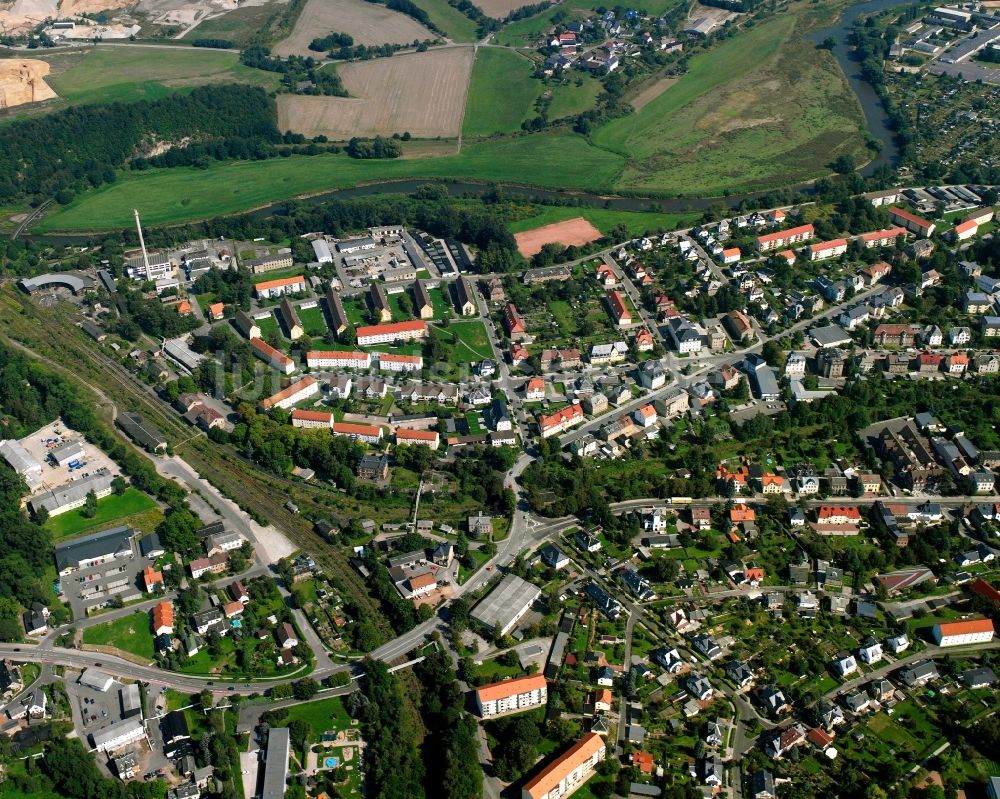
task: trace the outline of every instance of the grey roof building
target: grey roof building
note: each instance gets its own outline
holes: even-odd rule
[[[119,698],[121,705],[123,719],[142,715],[142,710],[139,687],[135,682],[124,686],[119,689]]]
[[[121,413],[116,418],[116,423],[134,442],[152,452],[163,450],[167,448],[167,440],[159,430],[143,418],[142,414],[132,413]]]
[[[33,514],[44,508],[50,516],[59,514],[81,506],[85,503],[87,494],[93,491],[98,498],[108,495],[111,491],[111,485],[114,475],[106,474],[93,474],[89,477],[85,477],[59,488],[45,491],[31,498],[27,505]]]
[[[528,610],[541,593],[539,588],[512,574],[507,574],[494,589],[475,606],[471,613],[473,619],[487,629],[499,628],[502,634],[508,634]]]
[[[141,555],[148,558],[156,558],[165,554],[165,550],[159,536],[155,533],[150,533],[139,540],[139,547]]]
[[[121,526],[97,532],[81,538],[57,544],[55,550],[55,557],[57,568],[60,574],[71,571],[96,561],[105,561],[121,557],[129,557],[132,553],[132,540],[134,532],[129,526]]]
[[[261,793],[261,799],[282,799],[285,795],[290,747],[290,736],[288,728],[271,728],[268,733],[268,741],[266,754],[264,778]]]

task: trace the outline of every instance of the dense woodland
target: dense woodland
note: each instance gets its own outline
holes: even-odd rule
[[[348,708],[354,717],[359,718],[365,742],[367,795],[381,799],[424,799],[424,769],[418,750],[419,720],[403,691],[398,677],[390,673],[385,663],[369,659],[364,661],[362,667],[365,674],[361,690],[348,698]]]
[[[242,85],[196,87],[190,94],[173,94],[165,98],[125,104],[119,103],[76,106],[44,116],[16,120],[0,128],[0,200],[25,199],[69,201],[74,194],[115,180],[115,171],[138,153],[142,145],[151,141],[176,142],[184,139],[205,140],[240,140],[275,143],[279,141],[274,102],[261,88]]]

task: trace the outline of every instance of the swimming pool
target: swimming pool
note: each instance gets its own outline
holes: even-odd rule
[[[327,768],[335,768],[339,767],[339,757],[326,757],[324,763]]]

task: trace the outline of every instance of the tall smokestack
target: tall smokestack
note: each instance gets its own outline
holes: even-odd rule
[[[148,259],[148,256],[141,227],[139,216],[137,209],[133,209],[138,233],[145,271],[145,277],[148,281],[150,273],[150,267]]]

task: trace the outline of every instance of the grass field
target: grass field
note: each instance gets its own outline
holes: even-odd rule
[[[295,720],[302,720],[308,723],[312,731],[312,742],[318,742],[322,734],[327,731],[348,729],[351,725],[351,718],[344,707],[342,699],[338,697],[332,697],[326,699],[298,704],[290,708],[285,724]]]
[[[149,50],[123,47],[107,48],[98,47],[39,56],[50,63],[51,72],[47,80],[60,98],[46,105],[50,108],[71,104],[152,99],[205,84],[225,82],[242,82],[274,88],[278,85],[278,75],[242,66],[236,52],[213,51],[201,48],[163,48],[156,51],[155,57],[151,57]]]
[[[112,646],[139,656],[152,658],[154,654],[154,638],[149,617],[146,612],[138,612],[127,617],[86,628],[83,633],[83,640],[85,644]]]
[[[584,75],[574,75],[574,76],[550,87],[552,98],[548,108],[548,119],[556,120],[577,115],[594,107],[596,99],[602,89],[602,85],[600,81],[592,77]]]
[[[149,514],[151,519],[156,516],[156,521],[152,521],[153,526],[162,516],[154,500],[135,488],[129,488],[120,496],[113,494],[98,500],[97,513],[92,519],[84,517],[81,509],[72,510],[51,518],[46,522],[45,527],[52,532],[53,539],[57,541],[95,528],[112,526],[111,522],[119,522],[127,517],[137,517]],[[148,523],[143,527],[150,527]]]
[[[132,208],[139,208],[147,225],[167,224],[239,212],[293,196],[354,185],[359,182],[384,178],[467,176],[474,179],[519,182],[564,188],[598,189],[611,183],[625,163],[620,156],[591,147],[580,135],[533,135],[505,141],[467,144],[459,156],[421,160],[361,161],[342,155],[301,156],[256,162],[233,162],[213,164],[206,169],[176,168],[123,174],[117,182],[82,196],[32,227],[37,232],[60,230],[98,230],[130,227],[133,223]]]
[[[456,42],[473,42],[477,40],[478,25],[452,6],[445,0],[416,0],[415,4],[425,11],[433,24],[446,33],[449,38]]]
[[[487,136],[520,130],[521,123],[533,114],[533,105],[542,88],[541,82],[532,77],[532,62],[512,50],[495,48],[479,48],[476,53],[463,125],[463,134],[468,137]]]
[[[864,160],[861,109],[832,56],[802,41],[798,14],[775,17],[710,51],[691,58],[689,73],[634,114],[613,120],[593,133],[594,144],[628,158],[628,165],[614,185],[618,188],[662,191],[684,195],[722,194],[726,190],[750,190],[799,182],[828,171],[825,165],[844,152]]]
[[[299,309],[298,313],[300,320],[307,335],[314,336],[323,336],[328,330],[324,314],[321,308],[317,306],[316,308],[303,309]]]
[[[184,36],[184,40],[209,39],[222,39],[230,41],[241,47],[246,46],[263,27],[274,13],[281,7],[281,3],[268,3],[266,4],[240,7],[216,17],[204,21]]]
[[[492,349],[489,342],[484,323],[480,321],[457,321],[449,324],[448,328],[438,328],[439,333],[446,339],[450,333],[454,341],[454,353],[458,363],[469,363],[492,357]]]
[[[551,206],[538,206],[535,215],[507,223],[507,227],[513,234],[576,217],[583,217],[605,235],[617,224],[625,224],[631,237],[639,236],[649,231],[655,231],[659,229],[672,230],[692,224],[702,215],[697,212],[681,213],[633,212],[598,208]]]

